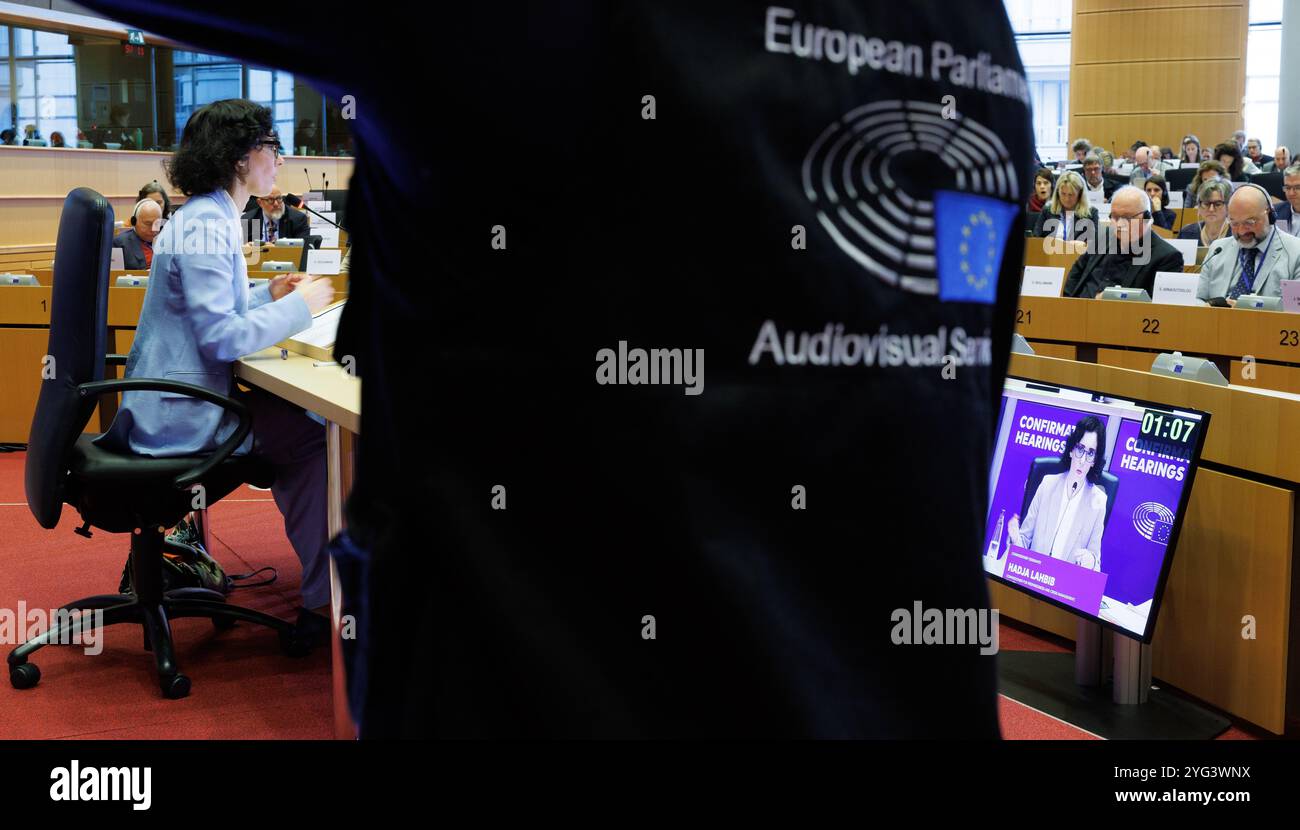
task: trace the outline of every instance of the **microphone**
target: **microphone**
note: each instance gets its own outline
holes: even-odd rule
[[[326,223],[346,232],[348,230],[338,223],[324,216],[307,206],[305,198],[301,204],[303,210],[316,216]],[[307,175],[309,183],[309,192],[311,187],[310,180],[310,175],[305,167],[304,171]],[[324,184],[324,172],[322,175]]]

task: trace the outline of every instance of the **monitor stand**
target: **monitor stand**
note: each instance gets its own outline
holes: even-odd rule
[[[1001,650],[997,656],[1000,692],[1011,699],[1105,739],[1208,740],[1227,730],[1230,721],[1191,701],[1151,685],[1151,647],[1121,634],[1110,636],[1096,623],[1079,619],[1075,654]],[[1108,652],[1113,652],[1113,678],[1105,671]]]

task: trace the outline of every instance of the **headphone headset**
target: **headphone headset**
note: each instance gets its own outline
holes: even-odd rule
[[[139,209],[143,206],[145,202],[154,201],[150,199],[146,198],[137,202],[134,208],[128,223],[133,227],[137,224],[137,217]]]
[[[1258,190],[1264,197],[1266,205],[1268,205],[1267,212],[1267,217],[1271,226],[1277,223],[1276,213],[1273,207],[1270,194],[1260,185],[1255,183],[1247,182],[1242,184],[1235,190],[1239,191],[1241,188],[1248,187]],[[1234,191],[1234,197],[1236,192]]]

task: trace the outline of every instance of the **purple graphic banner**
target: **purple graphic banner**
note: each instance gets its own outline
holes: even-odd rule
[[[1006,581],[1051,598],[1094,617],[1099,615],[1102,599],[1107,583],[1107,575],[1011,544],[1007,548],[1001,575]]]
[[[1101,567],[1109,576],[1108,596],[1137,606],[1152,599],[1167,550],[1172,524],[1189,471],[1187,460],[1155,452],[1143,445],[1139,422],[1125,419],[1121,423],[1107,471],[1119,479],[1115,502],[1103,536]]]

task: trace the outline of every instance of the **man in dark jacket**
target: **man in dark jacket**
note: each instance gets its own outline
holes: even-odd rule
[[[1070,297],[1098,297],[1106,287],[1115,286],[1146,290],[1149,296],[1153,294],[1155,274],[1159,272],[1182,272],[1184,263],[1181,253],[1161,237],[1151,232],[1151,202],[1145,192],[1133,185],[1117,189],[1113,197],[1110,218],[1114,229],[1100,238],[1093,250],[1078,258],[1066,278],[1063,294]]]
[[[130,228],[115,236],[112,242],[113,247],[122,249],[125,270],[147,270],[152,266],[153,242],[161,229],[163,220],[163,210],[159,203],[151,199],[142,199],[135,207],[129,220]]]
[[[286,205],[281,190],[275,186],[269,195],[257,199],[257,206],[244,213],[242,219],[245,229],[245,241],[273,242],[279,239],[306,239],[310,232],[310,221],[306,213]]]

